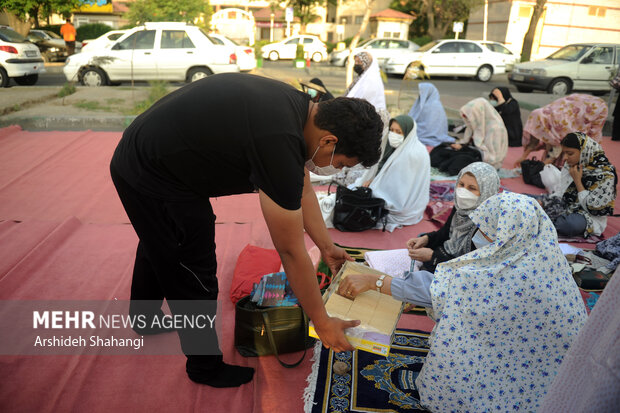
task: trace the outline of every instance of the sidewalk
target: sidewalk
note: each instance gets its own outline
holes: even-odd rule
[[[0,90],[0,127],[16,124],[27,130],[101,130],[122,131],[134,120],[135,106],[148,99],[150,88],[146,86],[131,87],[127,86],[90,88],[76,85],[76,92],[63,98],[57,97],[63,86],[15,86]],[[321,65],[315,65],[298,71],[291,75],[291,71],[279,67],[259,68],[252,73],[273,78],[296,85],[299,81],[319,77],[336,97],[345,92],[342,69]],[[385,91],[388,110],[392,116],[408,112],[417,97],[417,81],[400,81],[397,89],[387,87]],[[557,96],[541,93],[513,93],[514,97],[520,104],[524,124],[531,110],[547,104],[556,99]],[[459,96],[442,93],[441,99],[450,122],[460,121],[459,108],[472,99],[479,96]],[[48,64],[45,69],[49,73],[62,73],[62,64]],[[167,86],[168,93],[180,87],[181,83]],[[487,88],[481,87],[480,96],[487,96]],[[608,124],[610,130],[611,118],[610,114]]]

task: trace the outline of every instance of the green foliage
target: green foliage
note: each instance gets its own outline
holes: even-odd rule
[[[99,23],[93,23],[91,24],[86,24],[82,25],[76,29],[77,33],[77,40],[81,41],[85,39],[94,39],[112,30],[112,27],[105,24]]]
[[[69,83],[65,83],[61,89],[58,93],[58,98],[63,98],[72,94],[76,92],[76,88],[73,82]]]
[[[38,28],[40,19],[44,20],[54,14],[58,14],[67,17],[71,16],[73,10],[79,7],[88,0],[0,0],[0,10],[4,10],[14,15],[23,22],[30,21],[31,24]]]
[[[304,49],[303,45],[299,44],[297,44],[296,51],[296,55],[295,60],[304,60]]]
[[[129,12],[124,16],[131,24],[136,25],[146,22],[163,21],[193,22],[199,15],[205,11],[205,2],[202,0],[137,0],[128,4],[129,8]]]
[[[166,81],[153,81],[148,83],[150,84],[149,94],[146,100],[137,103],[128,113],[132,115],[138,115],[142,113],[148,109],[156,102],[160,99],[168,94],[167,85]]]
[[[432,40],[431,36],[427,35],[422,35],[424,36],[415,37],[412,39],[410,40],[412,41],[420,46],[422,46],[428,43]]]
[[[255,57],[258,59],[262,59],[262,52],[261,50],[264,45],[271,43],[267,40],[258,40],[260,41],[256,41],[253,47],[254,47]]]

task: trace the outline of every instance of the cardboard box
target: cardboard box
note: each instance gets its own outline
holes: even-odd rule
[[[361,264],[353,262],[346,262],[333,280],[328,290],[324,293],[323,298],[328,314],[333,317],[337,317],[346,320],[361,320],[361,324],[357,327],[346,329],[344,333],[351,344],[358,349],[385,356],[389,354],[391,344],[395,328],[403,309],[404,304],[388,295],[380,293],[375,290],[369,290],[359,295],[352,300],[341,296],[336,293],[341,280],[352,274],[372,274],[383,275],[383,273]],[[314,326],[310,322],[309,335],[318,339]]]

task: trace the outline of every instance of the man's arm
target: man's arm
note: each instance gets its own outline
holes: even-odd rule
[[[344,250],[334,245],[325,224],[315,192],[310,181],[309,172],[305,171],[303,194],[301,204],[302,204],[303,222],[304,228],[321,252],[324,260],[334,275],[335,275],[346,260],[353,260]]]
[[[279,206],[262,191],[259,191],[259,198],[262,211],[275,247],[281,257],[283,266],[294,293],[308,316],[313,321],[315,329],[325,346],[336,351],[345,351],[354,350],[344,335],[343,329],[358,325],[360,321],[344,321],[337,318],[329,317],[325,309],[320,293],[313,266],[305,247],[303,230],[305,217],[300,209],[294,211],[285,209]]]

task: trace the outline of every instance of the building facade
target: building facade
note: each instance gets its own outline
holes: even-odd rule
[[[565,45],[573,43],[590,42],[620,43],[620,0],[548,0],[543,13],[537,25],[531,56],[532,60],[544,58]],[[535,0],[488,0],[487,31],[487,39],[504,43],[514,52],[521,53],[523,39],[528,29],[535,2]],[[466,38],[477,40],[483,39],[484,31],[484,7],[479,7],[470,13],[466,34]]]

